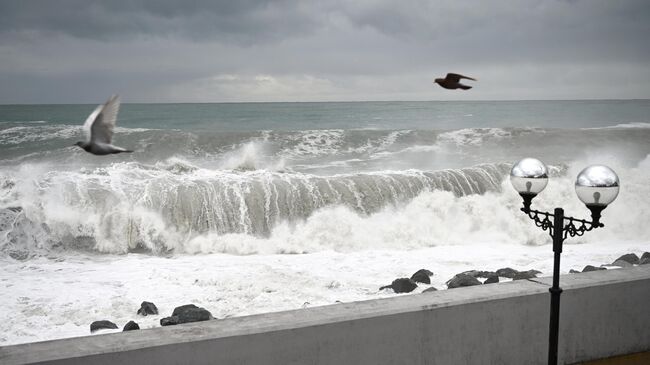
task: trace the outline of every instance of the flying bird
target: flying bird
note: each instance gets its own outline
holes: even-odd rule
[[[128,150],[111,144],[113,132],[115,126],[120,103],[118,95],[112,95],[106,103],[98,106],[88,117],[83,126],[84,131],[86,135],[86,141],[82,142],[77,142],[76,145],[88,152],[95,155],[105,155],[126,152],[133,152],[132,150]]]
[[[454,73],[448,73],[445,78],[436,78],[433,82],[438,84],[442,87],[446,89],[457,89],[459,88],[465,90],[471,89],[472,87],[460,83],[459,81],[462,79],[466,79],[476,81],[476,79],[458,74]]]

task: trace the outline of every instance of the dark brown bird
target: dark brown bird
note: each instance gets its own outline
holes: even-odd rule
[[[476,79],[458,74],[454,73],[448,73],[445,78],[436,78],[433,82],[438,84],[442,87],[446,89],[457,89],[459,88],[465,90],[471,89],[472,87],[460,83],[459,81],[462,79],[466,79],[476,81]]]

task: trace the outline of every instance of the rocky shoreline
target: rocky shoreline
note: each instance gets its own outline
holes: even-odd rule
[[[492,271],[468,270],[457,274],[446,282],[446,288],[440,288],[440,290],[479,285],[483,285],[513,280],[524,280],[536,278],[540,271],[532,269],[521,271],[507,267]],[[206,309],[199,307],[194,304],[185,304],[175,308],[170,316],[161,318],[159,322],[161,326],[165,326],[217,319]],[[419,269],[410,278],[397,278],[388,285],[379,287],[379,291],[391,290],[395,293],[411,293],[420,285],[430,285],[434,272],[427,269]],[[610,268],[622,268],[650,264],[650,252],[644,252],[640,257],[633,253],[629,253],[621,256],[609,264],[603,264],[599,266],[587,265],[580,271],[573,269],[569,270],[570,274],[602,270]],[[90,333],[100,332],[104,330],[114,330],[119,328],[116,324],[108,320],[99,320],[91,323],[90,328]],[[158,307],[152,302],[144,301],[136,312],[137,316],[159,315]],[[139,324],[132,320],[125,324],[122,331],[140,330]],[[438,288],[431,286],[422,291],[421,293],[437,291]]]

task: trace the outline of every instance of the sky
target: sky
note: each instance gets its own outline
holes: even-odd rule
[[[0,0],[0,104],[29,103],[97,103],[118,92],[124,102],[232,102],[410,100],[527,100],[550,99],[650,99],[650,0],[602,0],[388,1],[212,0],[105,0]],[[478,78],[470,91],[444,90],[432,82],[450,71]]]

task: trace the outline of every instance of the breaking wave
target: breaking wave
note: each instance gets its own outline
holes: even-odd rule
[[[244,171],[210,170],[197,167],[177,158],[153,165],[146,165],[132,162],[114,164],[108,167],[76,171],[39,173],[40,166],[24,166],[18,175],[28,176],[39,175],[38,180],[5,177],[0,185],[3,210],[0,222],[3,249],[69,247],[83,246],[107,252],[124,252],[141,249],[158,252],[174,249],[184,250],[184,243],[204,234],[224,235],[243,234],[268,238],[276,227],[283,224],[294,225],[311,218],[318,210],[328,207],[340,207],[362,217],[376,213],[387,207],[401,207],[425,192],[443,191],[459,197],[499,190],[503,178],[509,169],[509,164],[489,164],[469,168],[434,171],[412,170],[326,176],[266,171]]]

